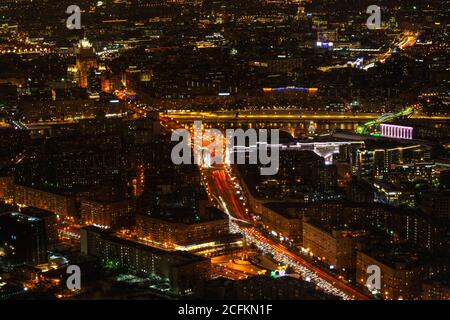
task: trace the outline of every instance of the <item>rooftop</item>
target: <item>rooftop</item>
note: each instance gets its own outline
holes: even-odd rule
[[[385,244],[387,245],[373,247],[364,249],[363,252],[373,258],[389,267],[394,268],[398,270],[406,270],[416,268],[429,263],[433,261],[429,254],[414,247],[410,245],[402,244],[391,245]]]
[[[228,219],[227,215],[218,209],[214,207],[206,207],[203,215],[195,211],[191,208],[181,207],[176,208],[172,208],[164,209],[161,208],[155,209],[148,214],[146,214],[140,216],[162,220],[167,222],[189,224],[195,224],[213,221],[219,220],[223,220]]]
[[[106,230],[93,226],[89,226],[81,228],[82,229],[95,234],[101,238],[115,243],[123,246],[133,248],[156,255],[160,256],[169,255],[173,260],[172,265],[182,265],[186,263],[189,263],[206,260],[206,258],[200,256],[194,255],[188,252],[182,251],[167,251],[154,247],[142,244],[134,241],[121,238],[115,235],[110,231]]]

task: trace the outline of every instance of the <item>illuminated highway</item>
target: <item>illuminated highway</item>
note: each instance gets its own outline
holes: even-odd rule
[[[204,184],[210,200],[221,208],[230,218],[230,227],[231,231],[241,233],[249,240],[257,246],[262,252],[271,253],[279,263],[290,266],[306,280],[315,284],[326,292],[330,293],[347,300],[352,299],[367,300],[367,297],[339,279],[308,262],[301,257],[293,253],[283,245],[265,236],[255,227],[255,223],[252,217],[242,188],[237,177],[233,176],[231,169],[228,165],[199,165],[203,183]],[[162,123],[165,128],[172,131],[182,126],[175,121],[163,118]],[[200,143],[203,145],[210,142],[207,140]],[[227,276],[232,276],[229,272]]]
[[[238,199],[241,201],[245,198],[240,195],[242,191],[238,190],[236,186],[233,186],[233,182],[230,180],[229,176],[225,174],[225,170],[212,169],[207,171],[206,177],[207,183],[210,189],[209,190],[212,195],[214,195],[220,199],[220,205],[225,207],[226,211],[234,218],[244,221],[248,221],[248,208],[246,211],[245,202],[239,202],[237,198],[239,195],[242,199]]]
[[[260,250],[271,253],[277,261],[282,262],[283,264],[292,266],[294,270],[303,276],[303,279],[314,283],[326,292],[331,293],[346,300],[352,299],[363,300],[367,300],[367,297],[342,281],[336,278],[332,275],[324,271],[303,259],[303,258],[293,253],[283,245],[265,236],[255,228],[245,228],[244,232],[247,238],[257,245]]]
[[[317,68],[321,71],[326,72],[336,69],[339,69],[351,67],[360,69],[367,70],[376,66],[376,63],[385,63],[392,55],[397,49],[403,50],[414,45],[417,40],[417,36],[409,32],[404,32],[399,38],[394,41],[388,50],[380,54],[375,55],[374,58],[366,59],[359,57],[354,61],[350,61],[345,64],[340,64],[329,66],[324,66]],[[381,51],[381,48],[377,49],[360,49],[360,51],[365,52],[374,52]],[[337,48],[334,50],[342,50],[342,48]]]
[[[278,243],[262,234],[258,229],[254,227],[245,198],[240,185],[236,178],[231,176],[230,169],[224,166],[205,169],[201,167],[202,176],[210,198],[218,203],[226,213],[237,219],[229,219],[233,230],[244,234],[246,238],[256,245],[262,252],[271,253],[279,263],[292,266],[295,271],[303,276],[304,279],[315,284],[326,292],[330,293],[345,299],[353,299],[364,300],[368,299],[367,297],[347,284],[308,262],[301,257],[293,253],[282,244]],[[243,219],[246,223],[241,223]],[[216,201],[221,198],[222,201]]]
[[[311,112],[291,109],[293,110],[281,110],[241,111],[199,112],[183,110],[160,113],[160,119],[166,123],[171,121],[176,122],[210,121],[217,123],[231,121],[231,122],[238,121],[268,121],[275,122],[286,121],[290,122],[301,121],[318,121],[322,120],[329,121],[335,121],[359,123],[375,121],[380,117],[380,113],[355,113],[333,112]],[[20,125],[13,123],[12,126],[27,130],[38,130],[51,127],[50,126],[76,123],[82,119],[92,119],[96,117],[92,116],[84,116],[79,118],[69,118],[64,120],[42,121],[27,123]],[[418,113],[415,113],[409,118],[438,121],[450,121],[450,116],[444,115],[430,116]],[[146,115],[147,111],[134,106],[130,106],[130,111],[138,117]],[[107,114],[106,117],[124,117],[124,114]],[[12,125],[1,121],[0,127],[8,127]]]
[[[225,120],[305,120],[344,120],[350,117],[354,120],[369,120],[378,118],[379,114],[353,114],[349,115],[348,113],[322,113],[306,112],[299,110],[282,111],[266,110],[260,111],[240,111],[238,115],[234,111],[214,112],[175,111],[169,112],[165,115],[175,120],[214,120],[219,122]]]
[[[378,56],[376,59],[378,62],[385,63],[387,59],[389,59],[396,48],[397,49],[403,50],[408,47],[412,46],[416,43],[417,39],[417,37],[413,35],[406,33],[405,33],[398,43],[394,44],[395,45],[386,52]]]
[[[333,120],[356,121],[366,121],[378,119],[380,115],[379,113],[352,113],[312,112],[307,112],[299,110],[283,110],[279,111],[273,110],[264,110],[260,111],[241,111],[237,114],[235,111],[213,112],[176,111],[169,112],[161,115],[179,121],[189,121],[200,120],[207,121],[209,120],[218,122],[230,120],[238,121],[241,120],[252,120],[256,121],[261,120],[267,120],[278,121],[287,120],[291,121],[300,120]],[[450,116],[428,116],[419,114],[417,115],[412,115],[410,118],[436,120],[450,120]]]

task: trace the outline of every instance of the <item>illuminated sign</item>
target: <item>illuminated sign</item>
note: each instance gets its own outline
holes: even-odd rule
[[[381,136],[384,137],[400,139],[404,139],[411,140],[413,139],[413,128],[411,127],[400,126],[396,125],[382,124],[380,125],[381,131]]]
[[[286,272],[287,266],[280,266],[279,265],[278,270],[274,270],[270,272],[270,276],[273,278],[277,278],[286,276]]]
[[[291,86],[287,86],[289,87],[268,88],[263,88],[263,92],[267,93],[274,92],[293,91],[297,91],[311,93],[317,93],[318,89],[319,88],[310,88]]]
[[[273,278],[277,278],[282,277],[286,275],[286,270],[274,270],[276,271],[271,271],[270,276]]]
[[[327,42],[317,41],[316,44],[317,47],[327,48],[329,47],[333,47],[334,45],[334,43],[332,42]]]

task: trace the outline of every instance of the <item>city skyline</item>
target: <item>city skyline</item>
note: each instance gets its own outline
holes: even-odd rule
[[[182,301],[178,315],[199,314],[213,317],[215,311],[206,306],[197,308],[188,301],[247,301],[248,307],[226,306],[231,314],[269,314],[277,311],[277,305],[252,305],[252,301],[321,301],[325,304],[338,300],[450,300],[450,152],[449,1],[282,0],[173,0],[90,1],[6,0],[0,2],[0,300],[155,300]]]

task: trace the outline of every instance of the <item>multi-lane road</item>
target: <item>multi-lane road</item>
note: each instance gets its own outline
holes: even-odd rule
[[[366,295],[360,292],[344,281],[312,264],[300,256],[292,252],[284,245],[266,236],[258,229],[253,217],[239,179],[233,174],[229,165],[222,165],[204,166],[199,164],[203,183],[205,186],[210,200],[221,208],[230,217],[230,224],[232,231],[242,233],[246,238],[257,246],[262,252],[269,253],[280,263],[285,265],[289,265],[306,280],[315,284],[326,292],[333,294],[344,299],[352,299],[365,300],[369,299]],[[176,122],[165,119],[161,122],[165,128],[171,130],[179,129],[180,124]]]
[[[349,299],[368,300],[367,296],[360,292],[344,281],[314,265],[300,256],[292,252],[282,244],[266,236],[256,227],[240,184],[237,178],[233,176],[228,166],[216,166],[212,168],[201,168],[203,181],[206,186],[210,199],[220,206],[230,217],[230,222],[234,229],[244,234],[246,238],[257,246],[262,252],[271,253],[276,260],[282,264],[289,265],[307,281],[311,281],[326,292],[330,293],[345,299]]]
[[[216,122],[227,121],[262,121],[266,120],[275,121],[290,121],[315,120],[355,121],[356,122],[374,120],[380,117],[380,113],[356,113],[334,112],[307,112],[300,110],[272,110],[250,111],[230,111],[210,112],[180,111],[169,112],[163,115],[175,120],[182,121],[212,121]],[[441,121],[444,120],[450,120],[450,116],[431,116],[415,114],[410,117],[417,119],[425,119]]]

